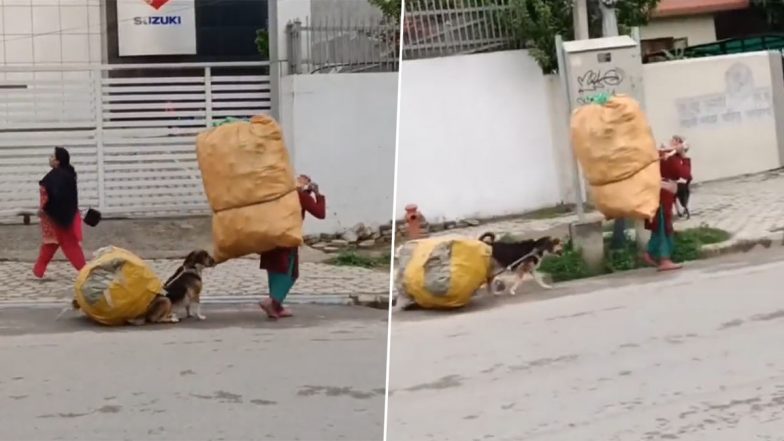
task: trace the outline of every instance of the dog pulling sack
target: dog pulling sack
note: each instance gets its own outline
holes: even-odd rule
[[[571,117],[571,138],[574,151],[589,184],[594,204],[608,219],[629,218],[648,220],[653,217],[659,205],[660,183],[659,157],[652,131],[638,103],[631,97],[620,95],[576,108]]]
[[[75,283],[75,299],[82,311],[93,320],[101,324],[111,326],[124,325],[129,320],[142,316],[155,296],[163,291],[161,281],[148,265],[139,257],[124,249],[113,247],[108,247],[98,251],[95,258],[80,271]]]
[[[491,271],[491,247],[479,240],[456,236],[443,236],[409,241],[399,249],[396,279],[399,292],[410,298],[422,308],[435,309],[448,309],[461,307],[469,303],[473,295],[485,282]]]
[[[261,115],[253,117],[250,121],[235,121],[225,123],[201,133],[197,139],[197,156],[206,195],[213,212],[212,224],[215,259],[217,263],[251,254],[260,253],[279,247],[296,247],[302,244],[302,215],[292,167],[279,125],[270,117]]]

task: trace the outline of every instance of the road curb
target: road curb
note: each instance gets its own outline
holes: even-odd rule
[[[286,299],[286,303],[292,305],[302,305],[307,304],[333,306],[359,306],[377,309],[386,309],[388,302],[388,294],[292,294]],[[222,305],[255,304],[262,300],[263,296],[242,295],[238,296],[202,297],[202,305]],[[36,301],[24,301],[0,300],[0,309],[7,308],[42,308],[63,307],[69,305],[69,300],[55,301],[50,300]]]
[[[773,232],[757,238],[734,238],[724,242],[703,246],[700,251],[702,259],[708,259],[733,254],[746,253],[760,247],[766,249],[776,246],[784,246],[784,233],[780,232]]]

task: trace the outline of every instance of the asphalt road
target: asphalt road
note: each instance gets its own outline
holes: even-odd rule
[[[549,294],[537,293],[512,299],[483,299],[460,313],[402,312],[393,313],[388,441],[429,440],[507,440],[588,441],[695,440],[728,441],[784,440],[784,297],[782,290],[784,255],[780,250],[702,262],[677,273],[663,274],[647,271],[629,275],[567,284]]]
[[[205,307],[206,322],[184,322],[178,325],[106,329],[70,314],[56,321],[57,309],[0,309],[0,440],[235,440],[382,440],[387,332],[386,312],[366,308],[295,306],[296,318],[275,323],[263,319],[256,307]]]

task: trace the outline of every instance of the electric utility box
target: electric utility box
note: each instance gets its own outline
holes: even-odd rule
[[[592,97],[602,92],[613,94],[624,94],[634,97],[642,106],[644,101],[642,62],[638,42],[628,36],[617,36],[601,38],[563,42],[563,52],[570,105],[570,110],[589,102]]]

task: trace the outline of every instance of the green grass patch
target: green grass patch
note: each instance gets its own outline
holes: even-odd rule
[[[674,237],[675,245],[675,249],[672,257],[674,262],[683,262],[697,260],[702,257],[701,250],[703,246],[723,242],[729,240],[731,236],[728,232],[720,229],[710,227],[706,225],[681,231],[676,231]]]
[[[380,256],[370,256],[358,253],[355,251],[344,251],[325,261],[325,263],[337,266],[348,266],[372,269],[388,268],[390,263],[391,254],[388,251]]]
[[[612,237],[606,237],[604,242],[605,252],[605,256],[604,269],[606,274],[636,269],[642,267],[643,263],[640,258],[637,248],[637,243],[626,233],[622,246],[615,249],[611,249]]]
[[[636,242],[628,234],[622,246],[616,249],[610,249],[611,237],[605,237],[605,258],[603,270],[600,274],[592,273],[583,259],[579,251],[575,249],[570,241],[565,244],[563,256],[547,256],[538,270],[550,274],[554,282],[573,280],[600,275],[632,270],[644,267]],[[702,246],[728,241],[731,237],[730,233],[720,229],[702,225],[702,226],[675,232],[675,250],[672,257],[674,262],[682,262],[702,259]]]
[[[560,282],[590,277],[594,275],[590,270],[581,255],[579,251],[575,249],[571,241],[567,241],[564,246],[564,250],[562,256],[547,256],[539,267],[539,271],[549,274],[552,278],[554,282]]]

